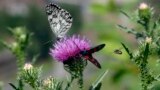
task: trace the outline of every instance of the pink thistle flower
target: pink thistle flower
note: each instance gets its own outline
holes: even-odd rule
[[[86,50],[88,50],[90,48],[90,44],[89,40],[85,39],[87,38],[82,37],[73,35],[72,37],[67,37],[60,40],[56,42],[57,43],[52,46],[55,48],[51,48],[50,51],[50,55],[55,59],[58,61],[62,62],[66,61],[70,58],[72,58],[78,55],[81,51]]]

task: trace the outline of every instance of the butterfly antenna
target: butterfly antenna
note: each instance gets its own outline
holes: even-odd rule
[[[45,45],[53,41],[51,40],[46,42],[42,45]]]

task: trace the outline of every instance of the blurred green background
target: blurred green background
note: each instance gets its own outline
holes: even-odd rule
[[[33,32],[34,34],[31,40],[32,41],[27,52],[28,54],[26,62],[29,62],[33,55],[40,53],[40,56],[35,64],[39,65],[43,65],[44,78],[45,77],[52,75],[61,80],[65,80],[66,78],[67,72],[64,71],[62,65],[54,60],[49,55],[49,49],[55,41],[55,37],[50,28],[47,20],[47,16],[45,13],[45,7],[46,3],[50,2],[54,2],[63,8],[70,12],[73,18],[73,22],[72,27],[68,34],[68,35],[79,34],[84,36],[91,40],[93,46],[103,43],[107,44],[103,50],[99,52],[94,54],[94,57],[98,59],[102,66],[101,70],[98,69],[93,65],[89,63],[84,73],[85,83],[85,90],[87,90],[93,81],[95,81],[99,74],[100,74],[107,69],[110,69],[108,74],[103,81],[102,90],[140,90],[140,83],[139,76],[137,68],[134,63],[132,63],[124,50],[122,49],[121,42],[125,43],[133,50],[137,48],[137,43],[133,36],[119,30],[115,25],[120,24],[130,27],[136,27],[134,23],[128,20],[125,16],[120,13],[120,10],[122,10],[132,14],[138,7],[141,2],[147,2],[150,6],[154,7],[157,15],[159,14],[159,10],[160,4],[159,0],[108,0],[56,0],[52,1],[50,0],[46,1],[42,0],[0,0],[0,39],[4,40],[8,42],[12,42],[13,40],[11,35],[7,29],[9,27],[13,28],[19,26],[25,26],[29,31],[27,32]],[[17,70],[15,56],[8,50],[1,45],[0,46],[0,81],[3,81],[4,85],[4,90],[11,90],[11,87],[7,84],[10,82],[14,82],[16,77],[16,72]],[[123,53],[122,55],[115,54],[114,51],[116,49],[121,49]],[[157,89],[153,90],[160,90],[160,88],[158,89],[159,84],[157,82]],[[74,85],[75,89],[76,90],[78,86]],[[52,42],[46,43],[49,41],[54,41]],[[153,65],[152,67],[156,69]]]

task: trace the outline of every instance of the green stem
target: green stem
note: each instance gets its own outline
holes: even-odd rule
[[[146,20],[145,23],[144,27],[147,32],[149,32],[149,20]]]
[[[142,62],[140,64],[139,69],[140,67],[141,76],[142,86],[143,90],[147,90],[148,83],[146,82],[148,82],[148,78],[149,74],[147,66],[148,65],[148,61],[146,60],[148,60],[149,48],[149,44],[147,43],[144,51],[143,54]]]
[[[83,88],[83,73],[81,71],[78,82],[80,90],[84,89]]]
[[[65,90],[68,90],[70,88],[72,81],[73,83],[74,77],[71,77],[71,80],[68,82],[66,87]]]
[[[142,86],[143,90],[147,90],[149,85],[153,83],[152,82],[156,79],[149,73],[148,66],[148,61],[149,51],[150,53],[149,49],[149,45],[147,42],[145,49],[143,53],[143,58],[139,60],[141,60],[141,61],[139,65],[140,72],[141,74],[141,78]]]
[[[23,68],[25,61],[25,56],[23,52],[19,53],[18,52],[17,59],[18,72],[21,72]]]
[[[148,80],[147,79],[148,75],[148,71],[146,66],[148,66],[143,64],[143,62],[140,66],[141,79],[142,85],[143,90],[147,90],[147,86],[148,86],[147,82]]]

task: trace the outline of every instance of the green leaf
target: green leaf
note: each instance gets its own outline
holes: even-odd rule
[[[152,28],[149,33],[150,36],[153,36],[154,32],[157,28],[157,23],[155,22],[153,22]]]
[[[127,13],[122,10],[120,10],[120,14],[121,13],[127,17],[127,18],[131,19],[131,18]]]
[[[124,48],[130,57],[131,60],[133,57],[132,53],[131,53],[127,47],[126,48],[125,44],[121,43]]]
[[[12,35],[14,32],[14,31],[11,27],[7,27],[7,29]]]
[[[62,90],[62,86],[63,82],[59,82],[57,86],[56,90]]]
[[[98,84],[95,88],[94,90],[100,90],[101,89],[102,83],[98,83]]]
[[[152,30],[156,29],[158,24],[157,24],[156,20],[153,24],[153,26]]]
[[[32,64],[36,64],[35,63],[40,55],[41,54],[39,54],[35,55],[32,59]]]
[[[11,83],[8,84],[15,90],[19,90],[16,86]]]
[[[126,27],[121,25],[117,25],[119,28],[128,33],[134,34],[136,37],[137,33],[134,29],[130,29]]]
[[[136,39],[140,38],[144,38],[145,36],[143,33],[135,31],[133,28],[128,28],[124,26],[120,25],[117,25],[119,28],[125,32],[130,33],[128,34],[133,34],[136,38]]]
[[[102,83],[101,83],[105,76],[107,75],[108,71],[107,69],[106,71],[102,73],[92,85],[89,89],[90,90],[100,90]]]
[[[149,44],[147,43],[145,48],[144,55],[143,53],[144,57],[144,58],[142,59],[146,61],[148,57],[149,53]]]
[[[19,80],[19,89],[17,90],[23,90],[23,85],[24,87],[22,80]]]
[[[10,44],[8,44],[2,40],[0,40],[0,44],[9,49],[11,49]]]
[[[69,90],[69,88],[70,88],[72,83],[75,78],[73,77],[71,77],[70,81],[67,76],[68,81],[67,79],[68,83],[67,81],[67,87],[66,85],[65,90]]]

